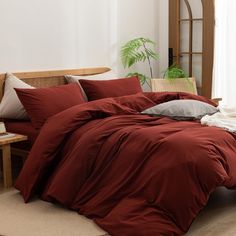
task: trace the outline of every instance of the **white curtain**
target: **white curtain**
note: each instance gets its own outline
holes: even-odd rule
[[[223,99],[222,104],[223,105],[231,106],[236,107],[236,0],[215,0],[216,14],[215,42],[214,68],[213,91],[213,97],[219,97]]]

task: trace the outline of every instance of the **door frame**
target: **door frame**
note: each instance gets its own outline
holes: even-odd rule
[[[211,99],[212,91],[213,63],[214,59],[214,41],[215,19],[215,4],[214,0],[198,0],[202,2],[203,10],[202,23],[203,21],[203,32],[202,65],[202,80],[201,95],[202,95]],[[169,48],[172,48],[173,54],[173,61],[179,64],[180,52],[180,0],[169,0]]]

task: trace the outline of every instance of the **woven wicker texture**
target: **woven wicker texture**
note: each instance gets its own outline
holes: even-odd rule
[[[104,67],[99,67],[95,68],[85,68],[79,69],[63,70],[49,71],[31,72],[27,72],[13,73],[14,75],[28,84],[38,88],[41,87],[49,87],[61,85],[66,84],[66,80],[64,76],[67,75],[76,75],[85,76],[104,73],[110,70],[110,68]],[[6,74],[0,74],[0,99],[2,98],[4,91],[4,85]]]
[[[178,79],[169,80],[167,79],[151,79],[151,83],[152,91],[155,92],[185,92],[195,94],[197,94],[197,91],[195,78],[187,78],[189,79],[184,78],[180,78]]]
[[[38,88],[45,87],[49,87],[61,85],[66,84],[66,80],[65,80],[64,76],[62,77],[53,77],[37,78],[26,78],[21,80],[25,82],[28,84],[33,86],[34,87]]]

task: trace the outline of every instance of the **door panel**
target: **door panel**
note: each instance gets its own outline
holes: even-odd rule
[[[175,62],[180,65],[188,73],[190,77],[195,77],[196,79],[199,93],[207,97],[211,97],[212,78],[213,62],[214,34],[214,0],[169,0],[169,47],[173,54],[173,56],[169,55],[170,60],[169,64]]]

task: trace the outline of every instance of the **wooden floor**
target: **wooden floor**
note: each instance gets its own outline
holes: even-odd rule
[[[228,190],[223,187],[217,189],[211,196],[207,205],[204,209],[198,216],[193,223],[187,235],[185,236],[236,236],[236,190]]]
[[[216,190],[211,196],[207,205],[201,213],[200,213],[191,226],[189,232],[184,236],[236,236],[236,190],[228,190],[223,187]],[[2,194],[12,190],[13,188],[8,189],[4,189],[1,178],[0,180],[0,194]]]

